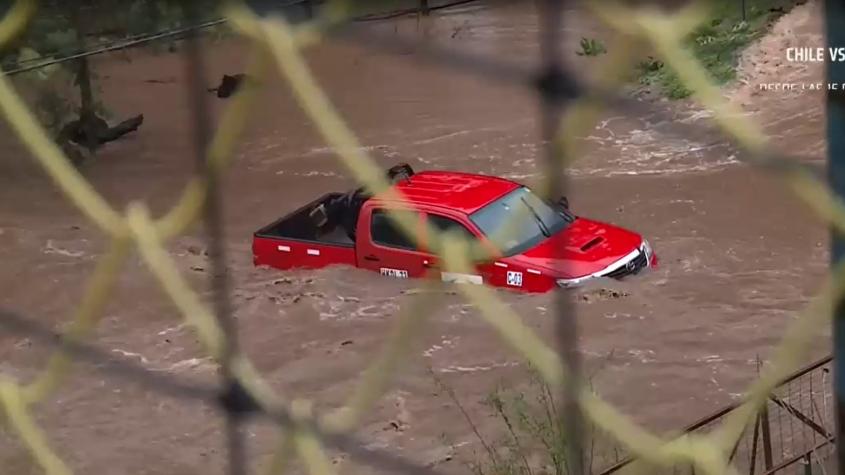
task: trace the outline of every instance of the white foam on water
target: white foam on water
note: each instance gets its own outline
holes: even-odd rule
[[[468,366],[459,366],[455,365],[444,368],[438,369],[438,372],[443,373],[469,373],[489,371],[499,368],[512,367],[518,366],[520,362],[505,362],[501,363],[496,363],[488,365]]]

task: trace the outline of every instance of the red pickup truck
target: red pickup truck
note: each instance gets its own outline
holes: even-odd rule
[[[416,173],[405,163],[389,169],[388,175],[402,200],[390,200],[381,195],[371,196],[362,188],[346,193],[329,193],[257,231],[253,240],[253,259],[256,266],[265,265],[280,269],[315,268],[343,264],[372,270],[391,277],[409,278],[438,275],[445,281],[484,284],[527,292],[545,292],[557,287],[572,287],[594,278],[605,277],[620,279],[657,265],[657,258],[647,240],[636,233],[608,224],[572,215],[565,197],[557,203],[549,203],[516,182],[496,177],[456,172],[426,171]],[[439,269],[436,256],[426,251],[425,224],[437,229],[457,231],[481,244],[483,248],[497,250],[497,258],[479,261],[473,274],[454,274]],[[395,227],[385,210],[408,212],[419,225],[416,243]],[[518,224],[505,238],[496,230],[513,214]]]

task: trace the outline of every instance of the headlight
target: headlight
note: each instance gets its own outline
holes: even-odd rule
[[[650,263],[651,262],[651,258],[653,254],[653,250],[649,242],[645,239],[643,239],[641,247],[642,251],[644,252],[647,259],[647,262]]]

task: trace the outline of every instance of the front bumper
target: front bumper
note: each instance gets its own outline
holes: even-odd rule
[[[557,279],[557,286],[567,288],[576,287],[586,282],[597,278],[606,277],[620,279],[630,275],[634,275],[639,273],[645,269],[656,266],[657,262],[657,258],[649,242],[644,239],[638,248],[630,253],[597,272],[576,278],[562,279]]]

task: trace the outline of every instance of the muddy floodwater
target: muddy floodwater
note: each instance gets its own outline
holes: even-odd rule
[[[628,282],[598,282],[572,294],[577,312],[579,348],[600,395],[649,428],[668,431],[736,399],[799,310],[820,287],[828,261],[827,229],[777,180],[740,163],[740,153],[709,127],[708,115],[687,103],[651,101],[636,113],[609,110],[583,140],[583,154],[570,170],[569,200],[577,214],[634,229],[649,238],[660,258],[660,268]],[[349,268],[286,272],[252,267],[251,232],[323,193],[351,188],[354,182],[296,104],[284,82],[275,77],[267,84],[225,180],[225,245],[241,345],[274,386],[287,397],[308,397],[321,409],[340,405],[377,351],[418,282],[391,279]],[[536,98],[528,91],[421,62],[413,46],[399,54],[385,54],[347,42],[331,41],[308,50],[308,59],[322,85],[369,152],[385,167],[406,160],[416,169],[450,169],[499,175],[528,182],[541,177],[542,158]],[[478,443],[452,401],[434,384],[430,371],[449,384],[482,429],[496,425],[481,401],[499,383],[517,387],[525,382],[525,366],[452,288],[444,287],[401,372],[357,433],[367,444],[459,474]],[[160,395],[81,364],[54,396],[38,406],[38,417],[52,444],[78,473],[223,473],[222,417],[202,404]],[[71,317],[106,240],[70,205],[3,125],[0,145],[0,304],[57,329]],[[97,58],[105,102],[119,118],[143,112],[145,121],[139,132],[105,147],[98,158],[83,168],[84,175],[118,209],[139,198],[159,214],[175,200],[194,167],[183,57],[134,52]],[[95,339],[106,352],[188,381],[214,381],[216,371],[135,255],[121,276]],[[474,5],[437,13],[427,20],[399,19],[359,26],[529,65],[537,62],[537,23],[530,3],[505,6]],[[824,161],[822,96],[811,92],[755,92],[755,84],[772,71],[752,61],[740,83],[724,91],[770,134],[776,147],[821,167]],[[45,348],[22,335],[0,335],[0,371],[19,378],[31,378],[46,360]],[[552,335],[556,317],[551,297],[495,292],[541,335]],[[777,62],[786,42],[815,41],[821,29],[816,5],[810,2],[788,17],[790,34],[772,40],[778,48],[751,59]],[[168,249],[197,289],[205,289],[208,265],[196,235],[172,240]],[[234,40],[208,45],[209,81],[243,71],[248,49]],[[578,70],[589,70],[597,60],[573,54],[581,37],[599,35],[602,27],[578,11],[567,12],[567,61]],[[249,427],[250,460],[260,465],[275,443],[267,426]],[[1,435],[0,460],[22,470],[30,465],[14,438]],[[218,118],[226,103],[209,94],[212,118]],[[820,70],[794,69],[789,74],[816,80]],[[822,335],[809,358],[825,355],[828,345]],[[370,472],[338,455],[336,462],[358,473]]]

